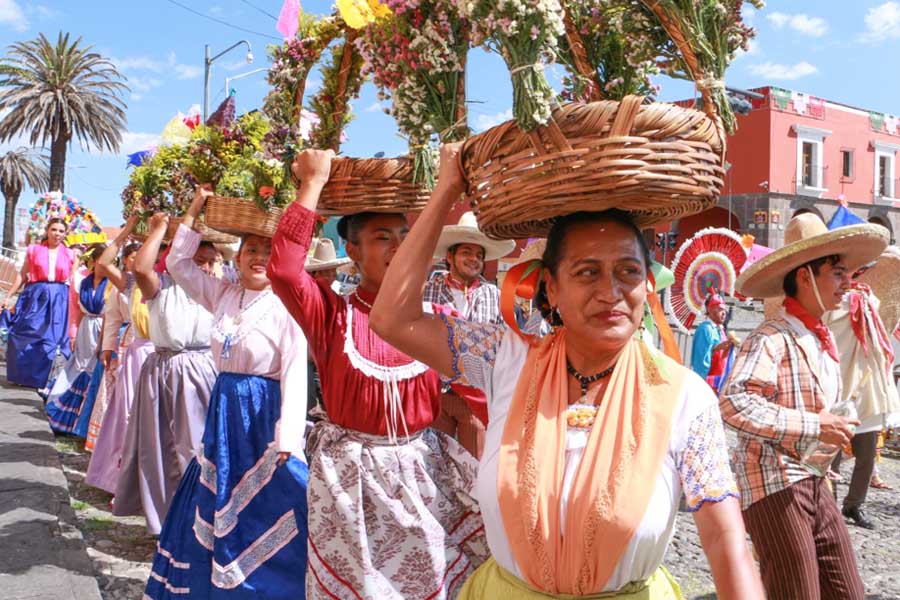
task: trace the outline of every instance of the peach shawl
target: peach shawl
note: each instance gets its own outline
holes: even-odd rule
[[[636,339],[629,342],[619,355],[569,493],[564,531],[559,522],[565,465],[568,397],[564,327],[530,349],[516,388],[502,438],[499,461],[498,494],[504,525],[512,552],[526,582],[544,593],[582,595],[600,592],[612,574],[647,509],[668,446],[673,412],[684,374],[667,358],[659,357],[659,366],[644,343]],[[665,375],[659,368],[668,364]]]

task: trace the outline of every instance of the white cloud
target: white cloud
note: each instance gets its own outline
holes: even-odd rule
[[[866,31],[862,37],[864,41],[871,42],[879,42],[888,39],[895,39],[900,38],[900,2],[890,1],[868,10],[864,20],[866,27]]]
[[[209,14],[216,15],[222,14],[223,10],[221,6],[219,5],[214,5],[208,10]]]
[[[473,127],[477,131],[482,131],[498,125],[503,122],[512,119],[512,108],[491,115],[479,114],[475,118]]]
[[[30,10],[37,14],[40,19],[52,19],[57,17],[62,16],[62,12],[53,8],[43,5],[36,5],[28,8]]]
[[[178,64],[174,66],[174,70],[177,79],[182,80],[196,79],[202,75],[203,71],[201,67],[193,65]]]
[[[748,3],[743,5],[741,9],[741,13],[742,19],[747,26],[753,26],[758,9],[757,9]]]
[[[753,74],[765,79],[778,80],[793,80],[817,73],[818,70],[816,66],[806,61],[802,61],[793,65],[789,65],[767,62],[750,66],[750,70]]]
[[[145,93],[149,92],[153,89],[159,87],[163,84],[161,80],[151,77],[134,76],[133,75],[127,78],[127,83],[132,90]]]
[[[162,72],[164,65],[159,61],[149,56],[132,56],[134,57],[110,58],[111,62],[115,65],[119,71],[138,70],[146,70],[154,72]]]
[[[806,14],[801,13],[797,14],[788,14],[780,12],[773,12],[766,15],[767,19],[778,29],[782,29],[786,26],[802,34],[814,37],[820,37],[826,34],[828,30],[828,24],[822,17],[812,17]]]
[[[383,106],[380,102],[375,102],[365,108],[365,112],[379,112],[383,111],[384,107]]]
[[[155,133],[141,132],[133,132],[127,131],[122,133],[122,142],[120,150],[122,154],[129,154],[144,150],[151,146],[160,144],[160,135]]]
[[[28,21],[22,9],[19,5],[16,0],[0,0],[0,25],[6,25],[10,26],[17,31],[25,31],[28,27]]]
[[[143,99],[143,94],[136,93],[132,93],[130,97],[131,100],[135,102],[139,101]]]

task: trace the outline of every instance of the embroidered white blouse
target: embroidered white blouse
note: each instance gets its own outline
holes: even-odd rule
[[[281,395],[281,420],[275,431],[279,451],[292,453],[305,461],[303,452],[307,402],[307,342],[300,328],[274,293],[270,290],[259,291],[247,290],[240,285],[206,275],[194,263],[192,258],[201,240],[201,235],[187,227],[179,226],[166,262],[167,267],[172,276],[191,298],[214,313],[211,337],[211,350],[218,371],[258,376],[280,381]]]
[[[179,351],[189,348],[201,348],[210,346],[210,332],[212,324],[212,314],[198,302],[190,298],[183,286],[178,285],[169,273],[158,274],[160,287],[156,296],[145,301],[148,312],[150,325],[149,329],[150,339],[157,349]],[[184,283],[191,283],[188,279]]]
[[[697,511],[705,502],[717,502],[738,494],[729,462],[726,440],[716,397],[707,383],[693,372],[688,371],[674,411],[668,452],[659,473],[647,511],[606,586],[596,593],[616,591],[629,583],[648,579],[661,564],[673,534],[680,498],[684,494],[688,512]],[[497,495],[498,462],[502,436],[514,391],[526,360],[529,345],[503,326],[474,323],[443,317],[448,327],[450,347],[456,357],[455,366],[461,383],[482,389],[487,394],[489,419],[476,489],[491,553],[500,566],[522,578],[507,539]],[[589,431],[569,426],[567,433],[561,516],[565,519],[565,509],[575,474],[587,442]]]

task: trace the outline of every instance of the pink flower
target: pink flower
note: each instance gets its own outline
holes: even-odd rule
[[[541,32],[540,28],[536,25],[531,26],[531,34],[530,36],[532,40],[536,40],[540,34]]]

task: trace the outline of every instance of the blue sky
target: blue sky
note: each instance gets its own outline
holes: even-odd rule
[[[209,44],[214,54],[242,38],[251,41],[255,61],[248,66],[243,47],[232,51],[214,64],[211,79],[211,110],[225,97],[224,79],[267,66],[265,46],[278,40],[274,19],[264,13],[278,14],[283,0],[177,0],[208,18],[194,14],[170,0],[145,0],[125,3],[118,0],[0,0],[0,46],[35,37],[41,32],[54,39],[60,30],[71,32],[111,59],[127,77],[132,91],[126,96],[128,121],[121,155],[88,153],[75,146],[69,152],[66,189],[97,212],[105,224],[115,225],[121,222],[119,193],[127,181],[125,155],[152,144],[168,119],[202,101],[203,44]],[[738,58],[727,73],[728,85],[744,88],[774,85],[873,110],[900,115],[900,81],[891,65],[900,51],[900,1],[870,0],[821,0],[817,1],[773,0],[761,11],[746,10],[758,33],[750,52]],[[510,117],[511,89],[503,62],[497,57],[475,49],[471,54],[469,78],[470,122],[475,130],[485,129]],[[373,85],[367,84],[352,107],[357,117],[347,130],[349,138],[342,150],[348,155],[369,156],[382,150],[389,155],[404,153],[406,144],[397,134],[392,119],[380,111]],[[263,72],[233,82],[239,113],[259,107],[267,89]],[[688,84],[662,79],[662,99],[679,99],[693,94]],[[303,9],[317,14],[331,12],[330,0],[304,0]],[[307,93],[316,88],[319,77],[311,75]],[[30,204],[34,199],[28,190],[19,202]],[[255,32],[241,32],[213,19]],[[3,152],[17,142],[0,146]],[[560,66],[549,71],[559,76]]]

